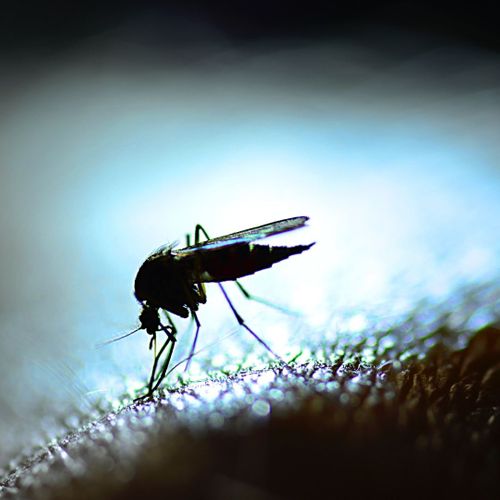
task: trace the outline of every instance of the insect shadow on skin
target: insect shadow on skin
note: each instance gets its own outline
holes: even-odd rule
[[[255,240],[300,228],[306,224],[308,217],[302,216],[278,221],[211,239],[201,225],[195,226],[194,245],[190,244],[190,234],[187,235],[187,247],[177,250],[171,245],[163,246],[149,256],[139,269],[135,281],[135,296],[143,308],[139,316],[140,326],[117,340],[143,329],[151,336],[149,348],[154,350],[154,359],[146,393],[134,401],[151,398],[165,377],[175,348],[177,330],[170,314],[186,318],[191,316],[196,326],[196,331],[189,355],[186,359],[186,371],[195,352],[201,324],[196,313],[200,304],[206,303],[205,283],[213,282],[217,283],[239,325],[246,329],[264,348],[283,363],[287,364],[276,352],[247,325],[232,303],[221,282],[234,281],[246,298],[260,300],[250,294],[237,280],[240,278],[270,267],[278,262],[305,251],[312,247],[314,243],[289,247],[254,244]],[[166,339],[160,349],[156,350],[156,337],[159,332],[165,332]],[[163,324],[160,319],[159,310],[164,312],[168,325]],[[158,370],[160,361],[166,350],[166,357]],[[201,234],[205,237],[205,241],[201,242]]]

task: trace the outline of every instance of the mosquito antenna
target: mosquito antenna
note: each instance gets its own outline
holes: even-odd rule
[[[139,327],[125,334],[111,339],[97,344],[96,347],[99,348],[104,347],[104,346],[120,340],[125,338],[139,331],[143,327]]]

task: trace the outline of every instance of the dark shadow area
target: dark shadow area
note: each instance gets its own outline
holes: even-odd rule
[[[496,4],[486,0],[465,4],[449,1],[428,2],[410,1],[351,2],[315,0],[284,5],[276,0],[247,2],[243,1],[209,3],[198,0],[170,2],[157,2],[150,0],[139,2],[126,0],[121,2],[78,1],[74,2],[14,2],[4,9],[0,25],[0,43],[5,47],[44,47],[49,48],[66,47],[84,38],[98,35],[105,31],[119,28],[129,20],[143,21],[144,32],[136,34],[145,36],[156,45],[189,42],[207,34],[207,29],[216,32],[235,43],[243,44],[253,40],[269,40],[282,38],[309,41],[348,35],[375,27],[397,28],[439,37],[447,37],[480,46],[499,49],[500,38],[495,20]]]

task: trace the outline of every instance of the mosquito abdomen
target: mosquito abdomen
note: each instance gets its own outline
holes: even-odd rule
[[[312,247],[314,243],[306,245],[299,245],[290,247],[248,244],[236,245],[232,248],[227,250],[222,257],[220,253],[211,255],[209,252],[201,258],[201,269],[200,280],[204,282],[217,282],[233,280],[246,276],[270,267],[274,264],[286,259],[292,255],[300,254]]]

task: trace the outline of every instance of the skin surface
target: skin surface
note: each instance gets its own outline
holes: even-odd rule
[[[379,332],[376,344],[369,348],[364,340],[355,345],[338,343],[331,351],[339,353],[328,362],[312,362],[296,366],[296,374],[279,367],[262,371],[240,373],[173,390],[150,402],[126,406],[91,423],[26,459],[0,483],[7,499],[27,495],[31,498],[131,498],[146,497],[195,498],[298,498],[324,496],[326,491],[354,498],[377,495],[416,497],[424,495],[461,498],[471,495],[493,498],[500,493],[500,482],[498,478],[500,422],[500,328],[494,324],[468,334],[466,348],[457,348],[458,334],[442,324],[412,345],[387,347],[386,338],[396,332]],[[370,349],[375,357],[371,364],[362,359]]]

